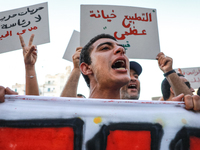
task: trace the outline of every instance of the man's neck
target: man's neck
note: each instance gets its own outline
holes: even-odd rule
[[[94,98],[105,99],[120,99],[120,89],[109,89],[111,88],[107,89],[102,89],[96,86],[97,87],[91,87],[90,90],[90,98]]]

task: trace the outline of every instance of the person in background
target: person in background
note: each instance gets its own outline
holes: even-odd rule
[[[140,64],[134,61],[130,61],[130,77],[131,79],[129,83],[121,88],[120,91],[120,97],[121,99],[138,100],[140,95],[140,83],[139,76],[142,72],[142,68]]]
[[[161,85],[161,89],[163,97],[164,100],[167,101],[172,101],[172,98],[175,97],[175,94],[167,79],[166,78],[162,81]],[[182,81],[182,82],[186,84],[187,86],[191,91],[192,92],[194,92],[194,90],[191,86],[189,82],[182,74],[178,73],[177,73],[179,77]]]
[[[189,110],[192,109],[196,111],[200,111],[200,96],[196,95],[193,95],[191,89],[186,86],[188,85],[186,85],[172,68],[172,58],[169,57],[164,55],[165,54],[161,52],[157,55],[156,59],[158,60],[158,64],[161,70],[163,71],[164,75],[168,81],[171,86],[173,90],[175,98],[174,96],[172,99],[172,101],[182,101],[182,99],[185,103],[185,108]]]
[[[172,69],[172,65],[173,61],[172,58],[169,57],[164,55],[164,53],[160,52],[157,56],[158,64],[160,68],[163,72],[165,77],[168,81],[172,88],[174,92],[175,96],[180,95],[178,94],[184,93],[184,95],[190,94],[191,96],[192,94],[192,92],[191,91],[183,81],[182,83],[182,81],[176,73],[175,70]]]
[[[38,87],[36,73],[35,68],[35,64],[37,57],[37,49],[35,45],[32,45],[34,37],[34,34],[32,34],[30,38],[28,46],[26,46],[23,38],[20,34],[19,36],[20,42],[23,50],[24,62],[25,66],[26,78],[26,95],[39,95],[39,89]],[[14,91],[7,87],[0,86],[0,101],[1,103],[5,101],[5,96],[6,94],[13,95],[18,95],[18,93]]]

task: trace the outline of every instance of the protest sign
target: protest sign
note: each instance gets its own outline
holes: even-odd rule
[[[0,44],[1,50],[0,48],[0,53],[8,52],[14,50],[20,49],[21,47],[18,35],[20,34],[22,35],[24,39],[26,39],[25,43],[28,43],[29,37],[30,39],[31,34],[35,34],[35,36],[33,44],[37,45],[46,43],[50,42],[49,33],[49,28],[48,11],[48,7],[47,2],[39,4],[29,6],[17,9],[10,10],[8,11],[0,12]]]
[[[56,97],[26,96],[10,95],[6,95],[5,102],[0,104],[0,149],[4,149],[8,150],[12,149],[19,150],[30,149],[28,150],[43,149],[53,150],[57,149],[81,150],[117,150],[137,149],[140,150],[173,150],[178,148],[176,147],[183,147],[186,149],[194,150],[199,149],[200,137],[200,113],[184,109],[184,102],[143,101],[102,99],[87,99]]]
[[[63,56],[63,59],[70,60],[68,61],[73,61],[72,58],[72,57],[76,50],[76,48],[80,46],[80,33],[78,31],[74,30],[71,37],[65,52]]]
[[[150,59],[155,59],[160,50],[158,32],[157,20],[156,13],[156,9],[143,8],[135,7],[122,6],[102,5],[81,5],[81,18],[80,39],[80,43],[83,47],[90,39],[99,34],[104,33],[110,34],[116,38],[120,44],[124,44],[123,45],[127,51],[127,55],[129,58]]]
[[[182,73],[190,83],[192,88],[194,89],[198,89],[200,86],[200,67],[195,67],[191,68],[181,68],[182,72]],[[178,72],[178,69],[176,69],[176,72]]]

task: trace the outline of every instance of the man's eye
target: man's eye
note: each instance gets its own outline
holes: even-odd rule
[[[138,76],[135,76],[136,79],[138,79]]]
[[[106,46],[107,47],[103,47],[102,50],[108,50],[110,48]]]

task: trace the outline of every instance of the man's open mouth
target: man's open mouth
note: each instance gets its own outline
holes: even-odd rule
[[[122,70],[126,69],[126,65],[125,60],[117,60],[117,62],[116,60],[112,66],[113,69],[121,70],[124,69]]]
[[[132,84],[131,83],[128,87],[128,89],[137,89],[136,85]]]

